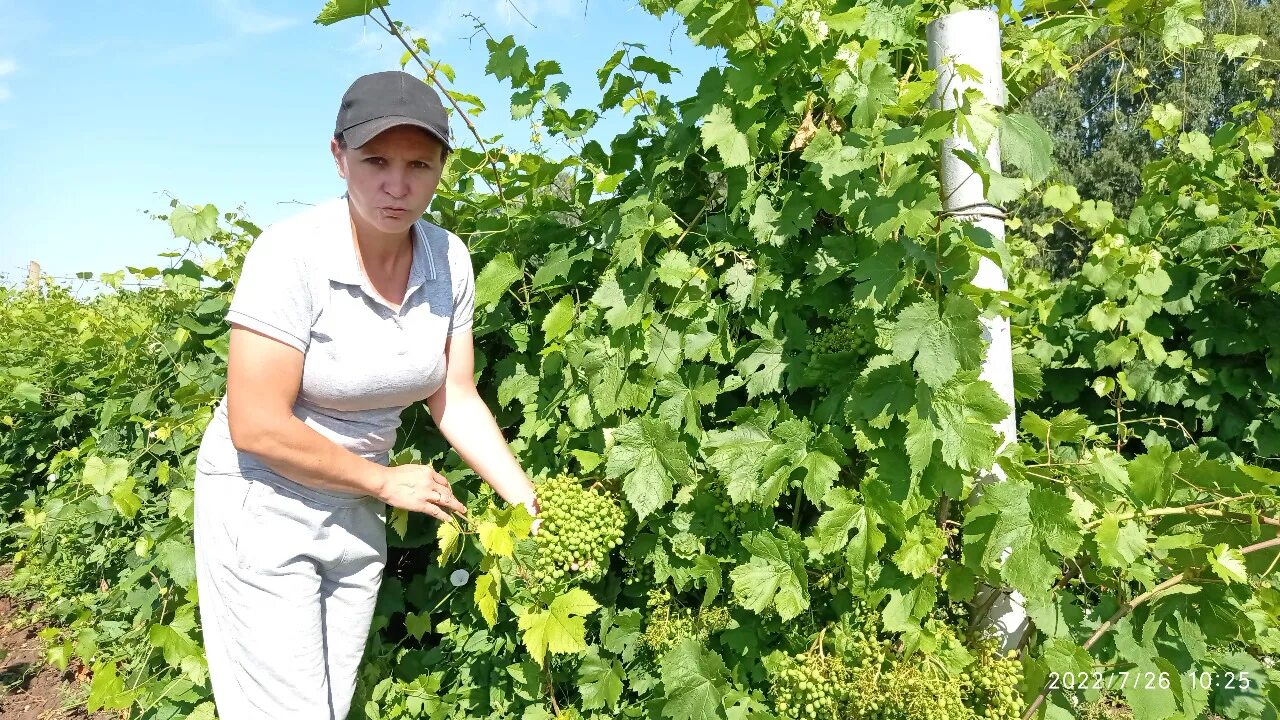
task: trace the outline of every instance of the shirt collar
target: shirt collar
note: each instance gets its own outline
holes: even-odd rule
[[[332,213],[325,213],[322,229],[329,235],[329,279],[343,284],[365,286],[367,281],[362,272],[351,233],[350,214],[346,194],[333,201]],[[427,238],[423,220],[419,219],[412,227],[413,256],[406,291],[406,297],[428,280],[437,280],[436,266]]]

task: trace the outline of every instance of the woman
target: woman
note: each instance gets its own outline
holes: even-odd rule
[[[387,504],[440,518],[465,511],[444,477],[426,465],[386,467],[402,409],[424,398],[440,431],[466,462],[506,500],[536,510],[535,492],[475,388],[471,329],[474,275],[467,248],[458,237],[420,219],[432,198],[449,151],[447,117],[435,91],[406,73],[386,72],[359,77],[343,97],[330,150],[348,193],[267,228],[250,249],[227,316],[231,326],[227,391],[201,441],[195,487],[195,542],[201,620],[216,706],[226,720],[340,720],[347,715],[385,563]]]

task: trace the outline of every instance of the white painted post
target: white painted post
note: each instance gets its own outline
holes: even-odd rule
[[[964,92],[977,88],[988,103],[1001,108],[1007,102],[1002,70],[999,16],[992,10],[976,9],[944,15],[927,26],[927,38],[930,66],[938,72],[934,102],[946,110],[961,106]],[[978,151],[967,137],[958,134],[942,141],[941,185],[944,210],[961,221],[973,223],[1002,241],[1005,233],[1003,211],[987,202],[981,178],[953,152],[957,150]],[[1029,626],[1023,598],[1016,590],[983,588],[972,605],[984,611],[975,621],[984,630],[997,636],[1004,651],[1017,648]],[[981,375],[1010,406],[1014,406],[1011,339],[1009,321],[1002,317],[981,319],[987,344]],[[1006,290],[1008,285],[1001,267],[983,256],[973,284],[991,290]],[[1013,412],[995,426],[1005,444],[1016,442],[1016,427]],[[1001,166],[998,136],[987,144],[986,158],[997,172]],[[979,478],[979,485],[1005,479],[1003,471],[996,465]],[[981,75],[976,79],[965,79],[956,69],[958,64],[972,67]]]
[[[33,260],[29,262],[26,286],[27,291],[32,292],[39,293],[41,284],[41,266],[37,261]]]

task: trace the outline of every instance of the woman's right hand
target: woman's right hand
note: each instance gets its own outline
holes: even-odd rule
[[[449,511],[466,514],[466,508],[453,494],[448,480],[429,466],[417,464],[408,464],[385,468],[381,488],[377,495],[382,500],[392,506],[427,514],[442,521],[449,521]]]

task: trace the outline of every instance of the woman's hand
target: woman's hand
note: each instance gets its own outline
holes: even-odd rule
[[[466,508],[453,494],[448,480],[429,466],[417,464],[408,464],[385,468],[381,487],[377,496],[389,505],[427,514],[442,521],[448,522],[450,511],[460,514],[466,514]]]
[[[531,529],[531,534],[536,536],[542,523],[542,519],[539,517],[540,509],[540,505],[535,494],[523,503],[529,513],[533,518]]]

